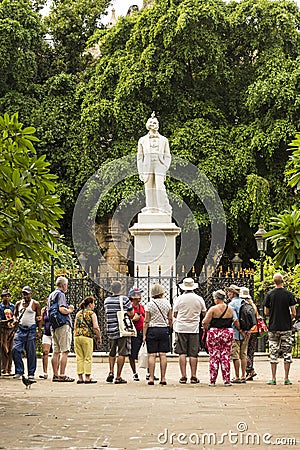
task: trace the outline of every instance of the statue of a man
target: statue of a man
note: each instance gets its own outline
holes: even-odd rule
[[[171,156],[169,147],[169,143],[167,138],[158,133],[159,123],[154,111],[146,123],[146,127],[149,131],[148,134],[140,138],[138,143],[137,164],[140,179],[144,182],[145,186],[146,207],[141,211],[148,213],[161,213],[170,214],[172,213],[172,209],[169,203],[164,183],[166,178],[166,173],[169,168],[171,161]]]

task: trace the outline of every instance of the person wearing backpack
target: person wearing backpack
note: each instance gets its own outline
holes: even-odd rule
[[[257,375],[254,369],[254,355],[257,344],[258,335],[259,335],[258,331],[257,322],[258,312],[257,308],[250,295],[248,287],[241,287],[240,292],[240,298],[244,299],[253,309],[255,316],[255,322],[249,330],[249,334],[247,354],[246,380],[247,381],[253,381],[253,378]]]
[[[237,384],[246,383],[246,372],[247,358],[248,336],[248,331],[242,330],[239,322],[240,312],[243,300],[239,297],[240,287],[235,285],[231,285],[227,290],[229,299],[231,300],[229,304],[233,310],[233,318],[234,340],[231,353],[231,358],[233,362],[235,373],[235,377],[231,382]]]
[[[53,372],[53,382],[74,382],[75,379],[69,377],[65,374],[68,356],[71,347],[72,337],[72,321],[71,314],[74,310],[74,306],[67,303],[65,292],[68,290],[68,279],[60,275],[56,280],[56,289],[49,295],[48,302],[48,311],[51,328],[53,348],[52,364]],[[61,319],[61,324],[53,325],[56,322]],[[56,316],[56,321],[52,320],[54,315]],[[60,375],[58,372],[60,369]]]

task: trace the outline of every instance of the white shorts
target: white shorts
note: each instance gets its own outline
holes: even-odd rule
[[[50,336],[46,336],[48,335],[43,334],[42,339],[42,344],[46,344],[51,345],[52,343],[52,337]]]

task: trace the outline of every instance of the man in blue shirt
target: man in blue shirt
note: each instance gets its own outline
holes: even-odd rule
[[[48,302],[48,309],[52,303],[57,300],[60,313],[65,315],[67,319],[66,324],[59,327],[54,330],[51,330],[52,334],[53,355],[52,359],[53,377],[52,381],[57,382],[75,382],[74,378],[70,378],[65,374],[68,356],[71,347],[72,337],[72,321],[71,314],[74,310],[74,305],[68,305],[65,293],[68,288],[68,278],[61,276],[59,276],[56,281],[56,289],[49,295]]]
[[[248,339],[247,332],[245,332],[240,329],[239,318],[239,314],[242,300],[239,296],[240,288],[235,285],[231,285],[228,289],[228,296],[231,301],[230,301],[229,305],[232,307],[234,315],[233,323],[234,335],[234,340],[231,353],[231,358],[233,362],[235,373],[235,377],[232,381],[232,383],[246,383],[247,350],[248,344]],[[240,375],[240,370],[241,372],[241,378]]]

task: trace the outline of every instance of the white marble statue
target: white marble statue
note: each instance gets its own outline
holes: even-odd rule
[[[160,213],[171,214],[172,210],[166,193],[165,184],[166,173],[169,168],[171,161],[171,156],[169,147],[169,143],[167,138],[158,133],[159,123],[154,111],[146,123],[146,127],[149,131],[148,134],[140,138],[138,143],[137,164],[140,179],[144,182],[145,187],[146,207],[142,209],[142,213]]]

